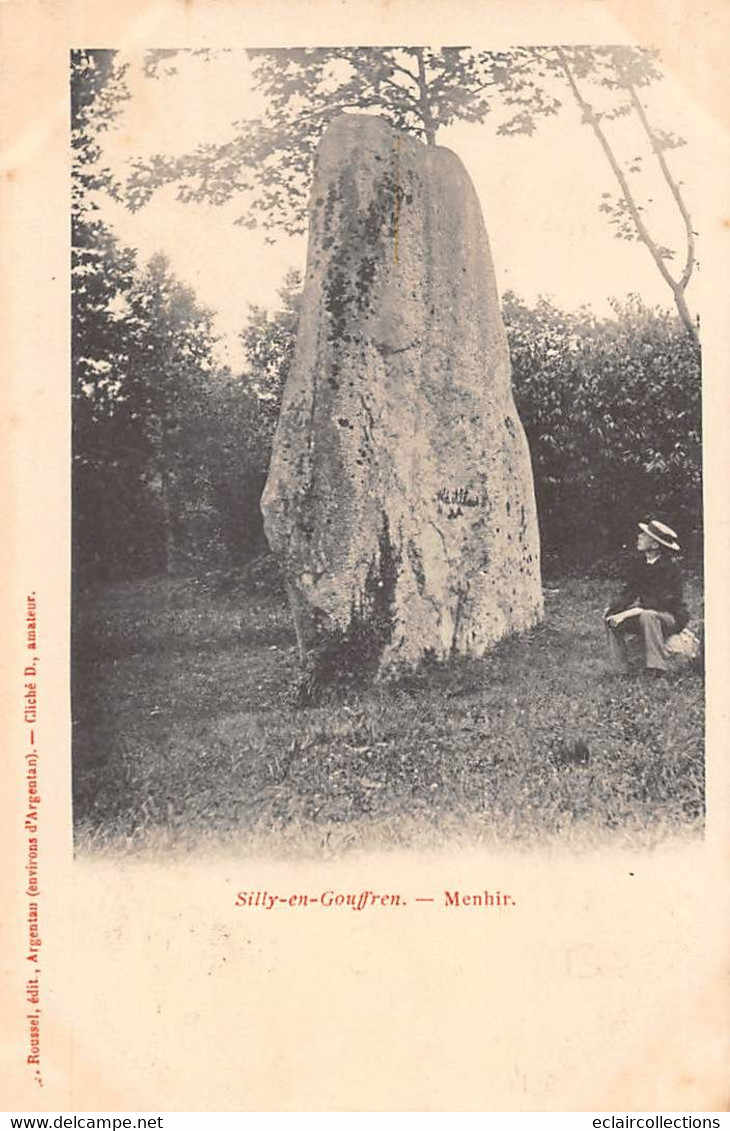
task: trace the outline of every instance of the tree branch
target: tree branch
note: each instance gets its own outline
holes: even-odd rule
[[[626,206],[633,221],[640,239],[648,249],[661,275],[671,290],[681,319],[695,343],[699,345],[696,327],[689,313],[684,296],[684,289],[681,282],[676,281],[668,270],[657,245],[651,236],[642,218],[632,194],[628,181],[612,150],[609,142],[600,124],[599,117],[592,107],[583,97],[571,71],[564,53],[561,48],[556,48],[557,56],[566,79],[586,122],[591,126],[602,148],[612,170],[621,188]]]
[[[419,84],[419,80],[418,75],[414,75],[408,68],[396,62],[393,58],[389,58],[389,62],[393,69],[399,71],[408,76],[417,87]]]
[[[417,109],[419,109],[418,99],[404,86],[384,76],[380,80],[397,90],[404,97]]]
[[[632,103],[650,142],[651,147],[662,171],[665,180],[677,205],[684,223],[687,237],[687,255],[684,270],[679,283],[681,290],[685,290],[693,271],[695,263],[695,242],[694,233],[690,216],[678,186],[674,179],[668,166],[662,149],[657,143],[656,137],[649,123],[644,107],[639,99],[633,84],[629,83],[628,88]]]
[[[523,63],[519,65],[511,67],[509,73],[511,78],[513,74],[529,69],[534,66],[535,62],[540,60],[549,59],[552,48],[542,51],[536,48],[530,50],[530,58]],[[502,84],[495,80],[489,80],[475,85],[473,89],[477,92],[492,86],[501,86]]]

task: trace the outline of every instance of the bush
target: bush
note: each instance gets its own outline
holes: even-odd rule
[[[105,581],[163,573],[213,578],[243,577],[247,566],[267,553],[260,505],[283,388],[292,360],[299,316],[300,278],[291,272],[280,292],[281,308],[271,313],[252,307],[243,334],[244,372],[235,374],[213,363],[210,316],[170,275],[164,263],[152,264],[134,290],[132,266],[94,230],[88,242],[107,248],[100,276],[143,306],[144,320],[109,319],[106,291],[99,312],[77,301],[74,346],[74,560],[77,579]],[[530,443],[541,536],[544,573],[600,562],[604,573],[620,547],[633,540],[637,518],[651,514],[675,526],[689,558],[699,565],[702,544],[701,425],[700,360],[688,335],[674,314],[646,308],[638,297],[614,305],[614,317],[598,318],[587,308],[568,314],[542,298],[533,309],[508,292],[502,304],[512,359],[515,400]]]
[[[506,294],[503,309],[512,358],[515,399],[530,443],[544,558],[559,558],[562,565],[587,563],[614,552],[634,536],[636,520],[648,513],[662,518],[678,530],[683,547],[696,562],[701,555],[702,525],[700,360],[688,335],[675,316],[660,310],[649,310],[637,296],[613,305],[615,317],[598,319],[586,308],[566,314],[542,298],[532,310],[510,292]]]

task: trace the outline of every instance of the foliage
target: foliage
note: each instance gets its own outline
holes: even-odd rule
[[[267,550],[260,508],[260,499],[267,475],[274,432],[278,418],[283,388],[291,366],[298,324],[301,295],[301,278],[298,272],[290,271],[279,291],[280,307],[271,313],[255,305],[249,307],[247,323],[240,335],[244,353],[243,374],[216,383],[209,396],[208,430],[206,434],[207,456],[219,519],[228,551],[228,565],[232,570]]]
[[[140,208],[163,183],[178,182],[180,199],[223,203],[243,194],[248,207],[237,223],[293,232],[303,232],[315,150],[327,123],[342,112],[375,113],[394,125],[434,145],[438,132],[455,121],[482,122],[496,104],[506,109],[509,120],[518,131],[524,104],[529,104],[532,116],[556,113],[558,102],[547,92],[539,88],[530,73],[532,59],[521,50],[485,53],[466,48],[386,47],[347,47],[262,50],[248,52],[254,67],[254,87],[265,99],[266,109],[261,119],[234,123],[234,135],[222,144],[205,144],[180,159],[161,155],[137,163],[126,189],[129,207]]]
[[[607,161],[619,190],[618,194],[603,192],[600,211],[606,214],[617,238],[640,241],[647,249],[660,275],[671,291],[679,315],[695,347],[699,348],[698,330],[686,303],[686,290],[696,266],[695,233],[681,187],[671,171],[667,159],[667,151],[686,143],[671,131],[652,126],[641,96],[641,90],[662,77],[655,63],[659,52],[624,46],[594,48],[579,46],[529,49],[537,82],[549,84],[553,78],[565,85],[581,112],[582,123],[591,128]],[[646,157],[655,161],[683,225],[685,246],[680,269],[673,275],[668,262],[675,260],[675,251],[659,242],[652,235],[647,217],[651,200],[641,190],[641,178],[648,164]],[[620,153],[620,139],[611,129],[613,122],[630,116],[639,129],[645,150],[628,158]],[[525,127],[532,122],[533,112],[525,108]]]
[[[110,169],[104,165],[100,134],[113,126],[129,93],[125,84],[125,66],[119,65],[114,52],[103,50],[76,50],[71,52],[71,193],[72,227],[71,274],[72,342],[73,542],[74,568],[82,576],[104,576],[112,560],[133,573],[155,568],[154,556],[148,553],[151,522],[141,521],[138,494],[141,471],[148,456],[135,414],[121,410],[120,392],[132,348],[132,329],[124,315],[138,265],[135,251],[121,247],[99,215],[99,194],[118,196],[118,185]]]
[[[120,393],[129,370],[132,347],[132,327],[122,314],[134,283],[136,255],[121,247],[101,221],[79,220],[72,249],[72,431],[73,453],[73,541],[75,569],[83,576],[106,576],[112,565],[131,574],[150,572],[159,564],[152,549],[155,518],[150,500],[146,507],[141,498],[144,469],[149,456],[141,415],[133,410],[134,399]]]
[[[100,134],[114,125],[127,95],[125,68],[111,51],[73,51],[72,56],[72,321],[73,519],[74,560],[79,576],[98,579],[184,570],[222,536],[214,501],[215,487],[210,437],[226,380],[215,381],[213,315],[198,304],[193,293],[174,279],[163,256],[142,267],[134,250],[122,247],[101,219],[99,201],[103,193],[119,198],[118,186],[103,160]]]
[[[126,189],[129,207],[139,209],[161,185],[176,181],[181,200],[204,200],[219,204],[243,196],[247,207],[236,223],[301,233],[305,229],[309,188],[317,145],[327,124],[340,113],[373,113],[433,145],[440,130],[457,121],[482,123],[491,115],[498,135],[533,134],[540,118],[557,114],[566,96],[580,108],[582,122],[592,128],[620,191],[603,193],[600,206],[619,238],[641,240],[670,289],[687,332],[698,347],[697,329],[684,295],[695,266],[695,231],[680,187],[667,162],[667,150],[685,143],[671,131],[652,125],[640,96],[643,89],[662,78],[656,51],[632,46],[519,48],[504,52],[480,51],[465,47],[435,48],[398,46],[250,50],[255,90],[263,96],[266,108],[261,119],[234,123],[232,136],[221,144],[206,144],[181,157],[159,155],[136,163]],[[640,179],[646,156],[655,160],[682,221],[687,241],[681,269],[674,276],[668,267],[676,252],[653,237],[646,217],[650,200],[640,200]],[[613,124],[629,115],[639,125],[648,153],[623,156],[621,137],[610,132]],[[152,75],[171,71],[178,52],[168,51],[149,56],[147,71]]]
[[[237,566],[266,550],[259,507],[284,382],[291,364],[299,314],[300,278],[292,272],[280,292],[281,307],[272,314],[253,306],[241,336],[245,371],[235,375],[215,364],[212,318],[159,258],[142,269],[134,252],[120,246],[98,217],[98,192],[120,193],[104,162],[99,136],[115,122],[127,94],[124,69],[110,51],[78,51],[72,55],[73,241],[72,245],[75,561],[96,577],[117,577]],[[699,359],[670,316],[648,311],[636,299],[615,309],[616,318],[597,320],[587,310],[568,316],[543,300],[533,311],[509,294],[504,301],[519,406],[531,442],[544,549],[566,561],[602,554],[627,537],[639,512],[658,511],[679,527],[685,542],[699,543],[701,502]],[[235,151],[211,149],[190,159],[189,174],[204,172],[193,194],[225,200],[237,190],[242,161],[254,160],[259,207],[266,224],[297,224],[316,140],[329,117],[345,108],[376,109],[398,125],[433,141],[436,130],[454,120],[482,120],[496,92],[507,117],[498,128],[505,133],[534,130],[535,116],[555,112],[558,102],[544,94],[558,79],[591,85],[606,95],[599,111],[584,103],[603,137],[604,122],[634,111],[636,90],[657,79],[652,54],[634,49],[534,49],[479,55],[467,49],[375,48],[254,52],[258,83],[270,100],[264,123],[244,124]],[[177,51],[149,55],[150,71],[174,68]],[[655,156],[677,142],[671,135],[648,130]],[[606,203],[621,232],[628,214]]]
[[[701,464],[701,389],[699,360],[678,320],[667,312],[647,309],[637,297],[614,305],[613,315],[598,319],[587,308],[571,315],[542,299],[532,309],[510,292],[502,303],[512,358],[515,396],[530,442],[545,560],[577,565],[614,554],[621,545],[633,539],[636,519],[651,512],[678,526],[685,547],[694,559],[701,555],[702,509]],[[282,386],[292,360],[298,315],[297,277],[291,276],[281,294],[282,308],[268,315],[254,307],[242,336],[246,351],[247,393],[235,409],[226,391],[221,430],[214,433],[237,482],[250,484],[240,516],[256,530],[259,496],[265,480]],[[244,557],[263,547],[263,537],[240,550]]]
[[[206,424],[209,387],[216,379],[213,351],[217,338],[212,325],[212,312],[200,306],[192,290],[175,279],[165,258],[156,255],[140,273],[130,299],[130,319],[135,330],[130,366],[122,392],[127,410],[135,414],[146,440],[148,455],[143,481],[153,492],[161,518],[160,533],[164,540],[164,568],[169,574],[184,570],[186,557],[198,557],[211,537],[213,521],[209,479],[201,440]]]
[[[120,246],[100,221],[79,223],[76,235],[89,241],[73,248],[72,279],[73,324],[72,347],[74,482],[74,544],[76,565],[82,574],[98,577],[140,576],[161,570],[174,572],[211,537],[210,489],[199,439],[206,410],[205,391],[212,378],[213,333],[210,313],[198,305],[192,292],[174,279],[165,260],[159,256],[140,269],[133,252]]]
[[[77,542],[89,567],[99,576],[133,576],[157,571],[190,572],[203,563],[212,570],[234,569],[266,551],[259,502],[265,481],[283,385],[291,365],[298,321],[299,277],[291,275],[281,292],[281,308],[269,314],[254,306],[241,336],[246,358],[242,375],[216,369],[211,360],[213,338],[209,317],[159,260],[140,274],[130,254],[96,230],[94,254],[80,251],[74,345],[74,400]],[[701,401],[699,361],[676,318],[646,309],[637,298],[615,306],[614,316],[598,319],[587,309],[569,315],[543,299],[532,309],[510,293],[502,304],[512,354],[515,395],[531,448],[545,562],[582,563],[611,553],[632,537],[636,518],[651,511],[678,526],[685,546],[696,555],[701,543]]]
[[[278,293],[281,306],[272,313],[254,304],[250,304],[247,323],[240,336],[245,358],[245,366],[251,378],[250,384],[259,399],[271,410],[273,424],[278,416],[283,388],[289,374],[297,333],[301,303],[302,280],[299,271],[291,270],[286,275]]]
[[[126,82],[127,65],[119,63],[114,51],[85,49],[71,51],[71,117],[72,179],[71,194],[72,218],[75,223],[86,212],[98,210],[93,197],[101,190],[117,199],[121,199],[120,187],[111,169],[103,163],[103,153],[100,135],[113,126],[130,94]]]
[[[512,356],[515,397],[531,449],[544,554],[558,556],[562,562],[585,560],[608,553],[633,537],[637,517],[654,512],[679,528],[684,545],[696,554],[701,553],[701,384],[699,360],[679,321],[664,311],[647,309],[638,297],[614,305],[615,317],[598,319],[586,308],[568,315],[543,298],[533,310],[509,292],[502,304]]]
[[[266,476],[283,384],[291,361],[298,318],[300,277],[292,272],[281,291],[282,307],[272,316],[254,306],[242,335],[246,372],[237,375],[215,363],[212,317],[172,275],[164,257],[156,257],[143,269],[132,251],[121,247],[101,221],[82,221],[76,230],[89,244],[73,247],[73,350],[74,546],[76,567],[83,576],[102,579],[144,576],[155,573],[225,572],[246,563],[266,549],[259,503]]]

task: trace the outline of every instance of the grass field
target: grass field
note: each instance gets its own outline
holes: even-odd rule
[[[703,678],[698,664],[656,681],[609,673],[599,617],[615,584],[597,579],[563,579],[546,592],[546,620],[533,632],[501,643],[487,658],[430,668],[399,682],[346,691],[330,702],[304,708],[296,703],[297,662],[293,631],[285,602],[275,596],[209,596],[188,583],[159,580],[112,585],[79,602],[74,637],[74,807],[77,850],[184,852],[232,842],[248,851],[287,855],[331,854],[353,849],[468,843],[528,844],[549,838],[581,845],[607,839],[649,845],[672,833],[700,831],[704,811]],[[700,587],[688,586],[695,631],[701,623]]]

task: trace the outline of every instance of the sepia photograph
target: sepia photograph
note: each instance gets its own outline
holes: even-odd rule
[[[471,47],[401,46],[120,51],[80,48],[71,52],[73,437],[73,765],[76,851],[194,851],[225,840],[285,855],[444,843],[627,842],[649,846],[672,834],[701,834],[704,808],[701,328],[693,300],[701,235],[694,226],[692,116],[656,49],[623,45]]]
[[[3,236],[7,430],[7,700],[3,872],[3,1100],[14,1113],[129,1113],[136,1125],[174,1127],[187,1113],[376,1112],[602,1113],[693,1114],[695,1128],[727,1106],[728,1004],[727,767],[727,396],[730,132],[724,11],[679,0],[388,0],[9,0],[0,7]]]

